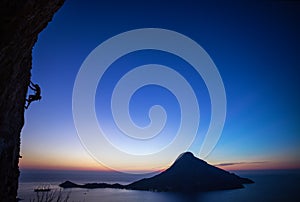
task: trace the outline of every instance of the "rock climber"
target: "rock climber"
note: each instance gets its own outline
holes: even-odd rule
[[[31,95],[30,94],[28,99],[26,99],[27,103],[28,104],[24,107],[27,109],[31,103],[32,101],[36,101],[41,99],[42,98],[41,95],[41,89],[39,85],[38,84],[34,84],[34,83],[30,81],[30,83],[29,88],[34,91],[35,91],[35,94]]]

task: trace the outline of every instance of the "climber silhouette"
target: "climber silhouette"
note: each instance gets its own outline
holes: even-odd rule
[[[33,90],[34,92],[35,90],[35,94],[33,95],[29,95],[29,97],[27,100],[26,98],[27,104],[25,107],[27,109],[31,103],[32,101],[36,101],[41,99],[42,98],[41,95],[41,89],[39,85],[37,84],[35,84],[30,81],[30,83],[29,88]]]

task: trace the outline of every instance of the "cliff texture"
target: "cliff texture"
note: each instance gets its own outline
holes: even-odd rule
[[[24,124],[24,108],[27,90],[30,82],[32,57],[32,49],[37,39],[38,34],[44,29],[52,18],[54,14],[62,5],[65,0],[24,0],[20,1],[16,0],[1,0],[0,5],[0,94],[0,201],[10,202],[16,200],[18,184],[19,170],[20,134],[22,128]]]

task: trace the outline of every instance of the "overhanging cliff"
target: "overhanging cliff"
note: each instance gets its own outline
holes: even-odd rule
[[[62,5],[65,0],[2,0],[0,3],[0,90],[0,200],[5,202],[16,201],[17,191],[18,186],[19,168],[18,169],[20,146],[20,133],[24,123],[24,108],[27,91],[30,80],[31,74],[30,75],[32,60],[32,49],[37,39],[38,35],[47,25],[52,18],[54,14]]]

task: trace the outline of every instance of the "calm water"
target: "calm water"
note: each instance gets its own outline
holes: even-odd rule
[[[246,185],[244,189],[231,190],[225,191],[218,191],[194,194],[187,194],[156,192],[140,191],[113,189],[68,189],[62,191],[63,195],[70,194],[69,202],[94,202],[98,201],[105,202],[154,202],[198,202],[202,201],[209,202],[254,202],[268,202],[270,201],[279,202],[283,201],[300,202],[300,170],[296,171],[246,171],[234,172],[240,176],[250,178],[255,181],[255,184]],[[19,198],[24,199],[23,201],[30,201],[36,197],[33,189],[41,185],[51,185],[52,190],[59,190],[58,185],[66,180],[70,180],[74,182],[82,184],[90,182],[102,182],[127,184],[136,180],[154,175],[155,174],[135,176],[137,175],[126,175],[119,173],[113,173],[73,171],[27,171],[21,171],[19,187]]]

